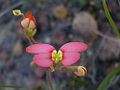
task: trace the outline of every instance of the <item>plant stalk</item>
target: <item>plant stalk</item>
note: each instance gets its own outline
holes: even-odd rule
[[[46,67],[46,71],[48,82],[49,86],[51,90],[54,90],[52,84],[52,82],[50,73],[49,69],[48,71]],[[33,44],[36,44],[36,41],[32,38],[34,37],[28,37],[29,41]]]
[[[36,41],[32,38],[34,37],[28,37],[29,41],[33,44],[36,44]]]
[[[53,87],[52,83],[51,74],[49,70],[46,70],[46,71],[48,82],[50,89],[50,90],[54,90]]]

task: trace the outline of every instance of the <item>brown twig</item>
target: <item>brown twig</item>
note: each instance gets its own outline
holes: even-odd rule
[[[8,8],[7,9],[2,11],[1,13],[0,11],[0,18],[6,14],[13,9],[25,3],[24,2],[24,1],[21,0],[20,2],[16,3],[12,6]]]
[[[116,42],[116,43],[120,44],[119,40],[120,42],[120,39],[116,37],[117,38],[113,37],[110,36],[106,35],[105,35],[100,32],[96,30],[93,30],[94,33],[106,39]]]

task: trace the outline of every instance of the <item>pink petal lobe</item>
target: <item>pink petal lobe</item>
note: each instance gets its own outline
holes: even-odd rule
[[[85,51],[88,47],[88,45],[84,43],[80,42],[69,42],[71,43],[67,43],[63,45],[60,49],[61,51],[66,52],[80,52]]]
[[[50,67],[53,62],[51,59],[51,54],[49,53],[43,53],[45,54],[34,55],[33,59],[36,64],[41,67]]]
[[[21,21],[21,25],[25,28],[27,28],[29,24],[30,21],[29,18],[26,18]]]
[[[48,44],[34,44],[29,46],[26,48],[26,49],[27,52],[32,53],[50,53],[54,50],[56,49],[52,46]]]
[[[60,61],[65,65],[71,65],[78,61],[80,58],[80,54],[76,52],[73,52],[69,53],[63,53],[63,59]]]

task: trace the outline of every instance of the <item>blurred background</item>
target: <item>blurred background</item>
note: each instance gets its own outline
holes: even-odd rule
[[[37,33],[33,38],[39,43],[47,43],[53,45],[57,50],[65,43],[73,41],[80,41],[86,43],[89,47],[87,51],[81,53],[81,57],[79,61],[73,65],[82,65],[86,67],[88,71],[86,77],[77,77],[68,71],[52,73],[52,79],[55,90],[95,90],[108,73],[112,71],[116,66],[120,64],[120,41],[108,21],[105,14],[102,4],[101,0],[0,0],[0,84],[9,85],[18,85],[20,86],[24,85],[43,84],[41,88],[35,89],[28,89],[0,88],[0,90],[49,90],[46,78],[46,74],[44,70],[40,68],[33,69],[30,67],[30,63],[32,60],[33,55],[30,54],[25,51],[25,48],[31,44],[25,36],[23,32],[23,29],[20,23],[22,19],[22,16],[15,17],[12,13],[12,9],[20,9],[24,14],[31,11],[36,20]],[[107,5],[112,17],[116,24],[118,29],[120,30],[120,0],[107,0]],[[108,84],[107,90],[120,90],[120,75],[118,75]]]

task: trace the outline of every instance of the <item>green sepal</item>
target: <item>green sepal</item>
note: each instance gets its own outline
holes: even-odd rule
[[[35,28],[32,33],[32,37],[33,36],[36,34],[37,30]]]
[[[37,30],[36,29],[34,30],[29,29],[25,29],[25,31],[24,31],[26,36],[31,37],[33,37],[36,33]]]

